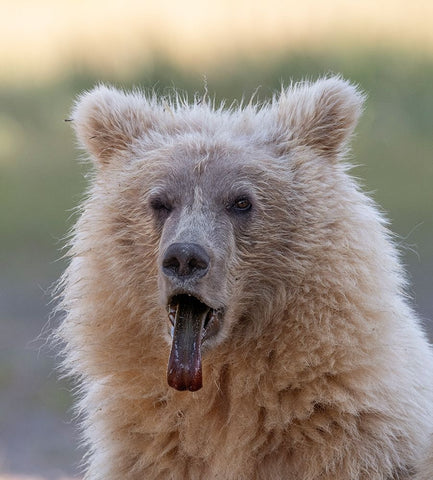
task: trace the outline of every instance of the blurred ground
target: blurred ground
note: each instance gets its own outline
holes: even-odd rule
[[[409,292],[411,301],[431,333],[433,313],[433,187],[432,135],[433,113],[433,45],[431,25],[432,2],[414,1],[409,13],[403,1],[371,2],[307,1],[297,8],[295,2],[272,1],[266,11],[257,3],[248,11],[245,2],[218,2],[207,9],[206,3],[189,0],[170,13],[173,2],[127,2],[128,8],[121,8],[119,2],[106,2],[102,11],[102,0],[67,2],[17,0],[13,3],[0,1],[0,57],[3,67],[0,72],[0,472],[41,476],[49,480],[78,475],[80,456],[69,383],[57,380],[55,352],[44,345],[51,307],[49,290],[66,265],[61,252],[64,237],[75,219],[74,210],[85,190],[87,166],[80,163],[70,125],[65,122],[76,94],[102,80],[128,88],[138,85],[166,93],[174,86],[190,93],[204,90],[205,78],[209,92],[229,101],[250,96],[259,85],[258,98],[265,101],[282,83],[337,72],[359,84],[368,94],[366,109],[354,139],[351,161],[358,166],[352,172],[383,208],[391,222],[413,285]]]

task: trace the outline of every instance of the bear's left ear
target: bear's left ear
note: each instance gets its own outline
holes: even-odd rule
[[[72,122],[79,142],[92,156],[98,166],[105,167],[115,160],[123,157],[130,149],[134,141],[143,136],[150,130],[157,128],[158,122],[155,107],[150,104],[144,96],[137,93],[125,93],[114,88],[101,85],[81,95],[75,104],[72,114]]]
[[[283,149],[285,144],[287,149],[294,145],[299,146],[307,146],[316,151],[319,155],[333,159],[343,152],[361,114],[365,97],[357,88],[339,77],[334,77],[319,80],[315,83],[305,82],[297,84],[283,92],[273,105],[277,110],[277,119],[279,135],[279,142]]]

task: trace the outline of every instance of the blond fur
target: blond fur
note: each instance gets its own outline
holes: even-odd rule
[[[71,262],[62,280],[64,320],[57,333],[65,347],[65,367],[79,381],[84,433],[89,449],[86,479],[153,479],[374,480],[409,479],[433,428],[433,356],[417,319],[404,297],[405,280],[393,242],[375,205],[360,190],[341,161],[362,108],[363,97],[356,88],[337,77],[291,86],[266,105],[224,110],[197,99],[190,105],[179,97],[161,100],[138,92],[126,93],[102,86],[79,97],[72,118],[79,141],[95,160],[96,172],[71,242]],[[163,187],[176,171],[216,186],[218,182],[236,182],[237,171],[253,185],[259,211],[245,234],[232,233],[215,247],[224,259],[221,288],[207,295],[227,304],[227,312],[222,331],[203,357],[204,388],[194,393],[177,392],[166,384],[166,369],[170,346],[160,275],[161,228],[156,227],[147,206],[149,196]],[[196,221],[202,230],[217,214]],[[211,187],[197,201],[205,202]]]
[[[423,458],[418,470],[418,475],[414,478],[417,480],[432,480],[433,478],[433,436],[430,440],[428,449],[426,448],[425,456]]]

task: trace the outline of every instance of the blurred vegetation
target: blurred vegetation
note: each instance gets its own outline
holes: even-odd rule
[[[243,96],[247,98],[261,85],[258,95],[260,100],[266,99],[284,83],[331,73],[339,73],[357,83],[368,93],[368,102],[354,141],[353,156],[354,164],[362,165],[352,172],[359,177],[393,221],[393,229],[421,256],[421,262],[430,261],[433,251],[431,236],[433,232],[432,217],[433,194],[432,189],[433,168],[432,155],[433,61],[420,56],[391,52],[345,51],[328,53],[298,53],[262,61],[240,60],[205,73],[208,89],[219,99],[226,98],[230,102]],[[74,160],[79,156],[70,126],[62,120],[67,118],[74,98],[81,90],[90,88],[99,81],[110,82],[122,87],[140,86],[165,92],[174,86],[191,94],[195,91],[203,91],[205,80],[201,74],[187,72],[161,61],[149,69],[144,66],[133,75],[123,79],[100,76],[74,68],[74,73],[66,74],[61,79],[43,86],[0,87],[0,203],[1,207],[0,246],[3,255],[8,252],[9,263],[13,260],[12,274],[27,271],[35,259],[53,261],[59,256],[56,252],[62,244],[61,239],[71,225],[71,208],[78,203],[85,185],[84,173],[87,169]],[[418,262],[417,256],[409,255],[410,263]]]

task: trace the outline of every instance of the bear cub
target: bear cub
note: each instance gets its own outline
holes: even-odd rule
[[[363,95],[356,87],[336,76],[292,85],[264,104],[225,109],[199,98],[189,103],[179,95],[168,98],[100,86],[78,97],[71,119],[80,143],[94,162],[94,174],[70,243],[70,263],[61,281],[63,320],[56,333],[64,346],[64,366],[79,383],[79,410],[83,415],[83,433],[88,446],[86,478],[92,480],[148,479],[303,480],[399,480],[411,478],[433,428],[433,355],[417,318],[404,297],[405,277],[385,222],[372,200],[361,192],[344,162],[349,140],[363,107]]]

